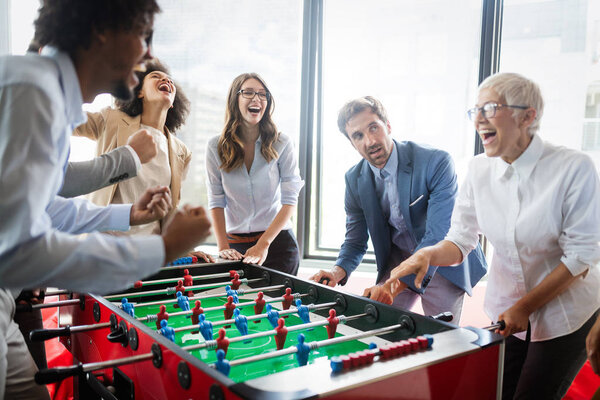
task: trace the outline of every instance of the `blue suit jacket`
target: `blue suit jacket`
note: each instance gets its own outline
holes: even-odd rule
[[[450,220],[457,191],[457,185],[453,162],[449,154],[441,150],[424,147],[411,142],[395,142],[397,148],[398,158],[398,189],[400,206],[407,228],[417,244],[416,250],[435,244],[444,239],[450,227]],[[378,275],[377,282],[381,280],[389,270],[387,265],[392,245],[389,225],[385,218],[376,193],[373,174],[367,161],[363,159],[346,173],[345,209],[347,217],[346,224],[346,237],[341,249],[336,263],[346,271],[348,278],[361,261],[367,249],[367,243],[370,234],[375,251]],[[470,295],[473,287],[487,271],[487,264],[479,244],[459,266],[439,269],[440,274]],[[414,282],[415,276],[411,275],[401,279],[413,290],[422,293],[438,268],[431,265],[423,282],[423,289],[416,289]]]

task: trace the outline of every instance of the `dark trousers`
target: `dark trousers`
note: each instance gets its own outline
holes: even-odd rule
[[[19,328],[25,339],[28,348],[39,370],[47,368],[47,362],[44,342],[31,342],[29,338],[29,332],[35,329],[43,329],[43,321],[41,309],[35,309],[31,311],[26,311],[16,312],[14,318],[15,322],[18,324]]]
[[[273,241],[269,247],[267,257],[263,264],[266,267],[293,275],[297,275],[299,264],[299,251],[297,242],[292,230],[282,230]],[[251,247],[255,245],[257,241],[247,243],[229,243],[230,247],[243,254]],[[244,234],[237,234],[235,235],[241,237],[250,236],[255,236],[261,233],[259,232]]]
[[[598,312],[596,312],[581,328],[570,334],[546,341],[530,342],[530,327],[528,327],[526,340],[521,340],[513,336],[506,338],[502,399],[506,400],[515,399],[560,399],[564,396],[572,382],[586,360],[586,352],[585,341],[588,333],[595,321]]]

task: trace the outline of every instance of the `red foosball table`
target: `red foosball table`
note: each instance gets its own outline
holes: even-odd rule
[[[39,372],[35,379],[44,384],[75,375],[75,396],[81,399],[269,399],[500,399],[504,346],[503,337],[488,330],[470,327],[461,328],[433,318],[416,314],[259,266],[233,262],[167,266],[156,275],[126,291],[109,296],[69,295],[74,305],[60,307],[59,329],[38,331],[31,335],[34,340],[44,340],[60,336],[78,364]]]

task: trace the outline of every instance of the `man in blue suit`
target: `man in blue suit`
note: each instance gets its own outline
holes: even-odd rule
[[[335,265],[331,271],[321,271],[310,278],[315,281],[328,280],[329,286],[343,285],[361,261],[367,249],[367,243],[370,235],[374,247],[377,265],[377,285],[366,289],[364,295],[378,301],[389,302],[381,288],[392,269],[420,248],[431,245],[444,238],[450,228],[450,220],[457,190],[456,176],[451,156],[444,151],[421,146],[411,142],[397,142],[391,138],[391,127],[382,103],[369,96],[348,102],[341,110],[338,117],[338,127],[364,159],[346,173],[345,209],[347,214],[346,225],[346,236]],[[401,279],[405,288],[393,301],[394,306],[410,310],[420,296],[425,315],[435,315],[449,310],[454,316],[453,323],[459,323],[465,291],[471,295],[472,288],[486,272],[487,264],[479,246],[464,263],[454,268],[445,268],[436,273],[437,267],[431,265],[423,281],[422,290],[414,286],[414,276]]]

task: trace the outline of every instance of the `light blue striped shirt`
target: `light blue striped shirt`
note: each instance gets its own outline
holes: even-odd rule
[[[392,263],[395,264],[414,252],[416,244],[406,226],[404,218],[400,210],[398,191],[398,182],[397,178],[398,170],[398,154],[395,143],[393,143],[393,150],[384,168],[380,169],[369,164],[375,178],[375,188],[383,213],[390,227],[391,241],[398,248],[393,250],[392,253],[398,249],[403,253],[398,261],[398,255],[392,254],[393,259]]]
[[[254,160],[249,172],[244,165],[230,172],[225,172],[220,169],[221,161],[219,157],[217,148],[219,137],[215,137],[210,140],[207,147],[206,160],[207,182],[209,209],[218,208],[224,208],[225,212],[226,228],[227,233],[245,233],[265,231],[272,222],[283,204],[296,206],[299,193],[304,184],[299,174],[297,159],[292,140],[284,134],[280,134],[280,139],[273,145],[279,155],[278,159],[267,162],[261,154],[261,139],[256,140]],[[291,224],[288,220],[284,229],[291,229]]]

